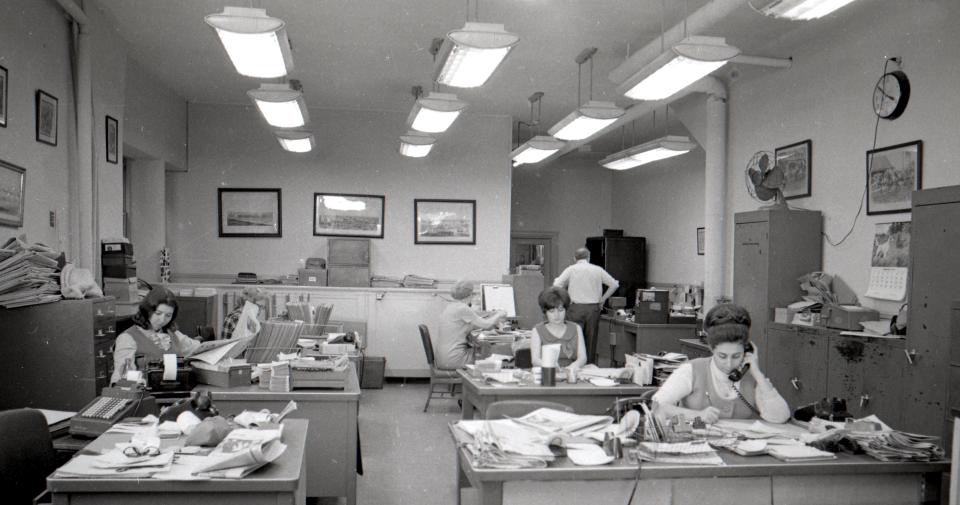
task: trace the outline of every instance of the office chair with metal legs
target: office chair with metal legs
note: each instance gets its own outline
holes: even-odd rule
[[[462,381],[455,370],[450,370],[440,369],[436,366],[435,361],[434,353],[428,327],[422,324],[418,326],[427,360],[430,367],[430,388],[424,409],[424,413],[428,409],[431,398],[446,398],[453,399],[457,398],[458,386],[462,386]]]

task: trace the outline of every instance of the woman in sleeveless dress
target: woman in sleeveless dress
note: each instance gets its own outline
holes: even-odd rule
[[[542,366],[542,346],[549,344],[560,344],[561,348],[558,363],[558,368],[567,369],[580,369],[587,361],[584,338],[581,327],[574,323],[566,321],[566,310],[572,301],[564,288],[550,287],[541,292],[538,298],[539,304],[548,321],[537,324],[534,329],[531,341],[531,359],[533,366]]]

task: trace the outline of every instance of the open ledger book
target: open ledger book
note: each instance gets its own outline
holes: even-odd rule
[[[280,440],[282,425],[277,425],[278,429],[235,429],[206,457],[206,464],[194,470],[195,475],[223,478],[241,478],[264,465],[277,459],[287,448]]]

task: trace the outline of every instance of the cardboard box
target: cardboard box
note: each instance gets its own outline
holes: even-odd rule
[[[104,277],[103,282],[103,291],[105,296],[114,296],[117,301],[133,301],[138,299],[137,285],[138,285],[136,276],[128,278],[118,278]]]
[[[327,286],[327,271],[324,269],[298,269],[298,281],[299,285],[308,286]]]
[[[669,319],[669,291],[665,290],[651,289],[637,289],[636,301],[634,309],[635,317],[635,322],[639,324],[667,324]]]
[[[848,305],[825,305],[821,311],[822,320],[824,320],[827,327],[845,330],[856,331],[862,331],[862,327],[858,323],[862,321],[874,321],[879,319],[879,314],[876,310],[858,306]]]
[[[234,365],[218,370],[211,370],[194,366],[194,373],[198,383],[222,387],[230,387],[249,386],[251,382],[251,366],[248,364],[244,365]]]

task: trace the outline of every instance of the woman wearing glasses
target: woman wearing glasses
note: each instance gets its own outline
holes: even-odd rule
[[[548,321],[537,324],[534,328],[531,340],[531,359],[533,366],[542,366],[541,350],[543,345],[554,344],[560,344],[561,348],[558,363],[558,368],[569,369],[578,369],[587,363],[587,357],[583,332],[579,325],[566,321],[566,310],[572,302],[565,289],[558,287],[550,287],[541,292],[538,297],[538,302]]]

